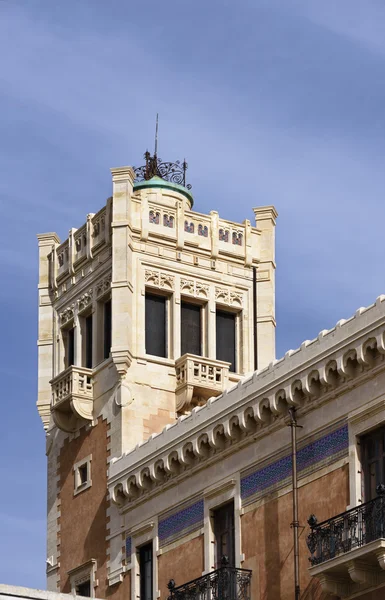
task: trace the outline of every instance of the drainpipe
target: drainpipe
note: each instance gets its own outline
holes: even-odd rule
[[[300,600],[299,567],[299,532],[298,509],[297,465],[297,441],[296,428],[298,427],[294,407],[289,409],[291,433],[292,459],[292,477],[293,499],[293,520],[290,526],[293,528],[294,548],[294,573],[295,595],[295,600]]]
[[[256,371],[258,368],[258,350],[257,327],[257,270],[255,266],[253,268],[253,319],[254,353],[254,370]]]

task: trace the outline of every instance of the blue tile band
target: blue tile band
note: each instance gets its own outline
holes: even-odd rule
[[[170,543],[175,540],[182,537],[195,530],[203,527],[204,517],[204,501],[202,499],[162,519],[161,517],[158,524],[158,533],[160,547]]]
[[[299,449],[297,453],[297,467],[299,477],[303,477],[312,472],[343,457],[348,455],[348,426],[346,424]],[[284,487],[291,476],[292,460],[290,455],[286,455],[278,460],[244,476],[241,479],[241,497],[243,501],[246,500],[246,504],[264,495],[273,489]]]
[[[125,554],[126,562],[130,562],[131,560],[131,554],[132,542],[131,537],[127,537],[126,539],[125,546]]]

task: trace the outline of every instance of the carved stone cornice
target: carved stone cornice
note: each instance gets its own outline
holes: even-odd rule
[[[188,477],[190,469],[203,467],[215,455],[219,459],[222,452],[254,441],[256,436],[261,437],[268,434],[272,427],[285,427],[284,419],[290,406],[294,406],[304,413],[374,376],[378,372],[385,369],[385,296],[380,296],[374,305],[360,310],[349,320],[339,321],[333,329],[321,332],[316,339],[304,342],[298,350],[287,352],[283,358],[240,382],[237,386],[215,398],[210,398],[205,407],[195,407],[190,415],[180,417],[174,426],[167,426],[156,438],[140,445],[111,464],[109,483],[110,495],[122,504],[144,497],[155,488],[175,478]]]

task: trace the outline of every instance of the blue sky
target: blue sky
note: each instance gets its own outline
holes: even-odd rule
[[[277,227],[277,357],[368,304],[384,291],[384,235],[385,77],[385,3],[372,0],[209,0],[127,2],[122,0],[0,0],[0,126],[1,130],[0,195],[2,223],[0,307],[2,339],[0,371],[2,378],[2,434],[0,438],[0,582],[37,587],[45,587],[45,444],[43,431],[36,411],[37,253],[36,232],[56,231],[64,240],[70,227],[80,227],[88,212],[97,212],[111,192],[110,167],[140,163],[147,146],[152,150],[155,113],[160,113],[159,155],[168,160],[187,157],[197,211],[218,210],[223,217],[240,221],[253,217],[252,206],[274,204],[279,212]]]

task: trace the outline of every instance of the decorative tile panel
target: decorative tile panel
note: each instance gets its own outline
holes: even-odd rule
[[[161,547],[166,545],[182,537],[199,528],[203,527],[204,515],[204,502],[202,498],[196,502],[182,508],[178,507],[175,512],[169,513],[165,516],[159,518],[158,529],[159,543]]]
[[[348,455],[348,427],[345,423],[343,426],[333,430],[299,449],[297,453],[297,466],[299,478],[304,477],[310,473],[319,469]],[[241,497],[245,504],[252,502],[273,490],[279,489],[287,485],[290,480],[291,476],[292,463],[291,454],[284,456],[272,463],[266,464],[260,468],[246,475],[241,478]]]
[[[132,539],[129,535],[126,539],[125,544],[125,553],[126,563],[131,562],[131,555],[132,543]]]

